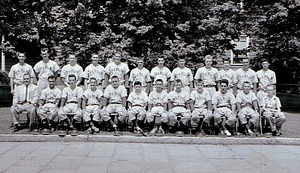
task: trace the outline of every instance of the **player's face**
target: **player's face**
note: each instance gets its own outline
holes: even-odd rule
[[[250,92],[251,88],[250,84],[248,83],[244,83],[243,85],[243,89],[244,93],[248,94]]]
[[[211,67],[212,63],[212,59],[206,59],[205,62],[206,67]]]
[[[97,86],[97,81],[93,79],[91,80],[90,81],[90,85],[92,89],[95,89]]]
[[[113,78],[111,81],[113,87],[116,88],[119,86],[119,79],[117,78]]]
[[[75,65],[76,63],[76,59],[74,55],[70,55],[69,57],[69,61],[70,65]]]
[[[273,87],[267,87],[267,93],[269,97],[271,97],[275,94],[274,93]]]
[[[144,64],[144,61],[140,60],[137,61],[138,68],[143,68]]]
[[[49,55],[48,51],[42,51],[41,54],[41,58],[42,56],[43,60],[49,60]]]
[[[98,64],[99,59],[97,55],[94,55],[90,58],[92,59],[92,63],[95,65]]]
[[[22,53],[21,52],[18,56],[19,62],[24,63],[26,58],[26,56]]]
[[[25,85],[29,85],[30,83],[30,75],[24,75],[23,78],[23,82]]]
[[[164,59],[162,58],[158,58],[158,66],[162,67],[163,65],[164,67]]]
[[[263,69],[268,69],[269,65],[267,62],[263,62],[262,65]]]
[[[203,82],[200,82],[196,83],[197,92],[198,91],[202,92],[200,91],[202,91],[204,86]]]
[[[222,93],[226,93],[228,89],[228,87],[226,83],[221,83],[221,91]]]
[[[141,87],[142,89],[141,85],[135,85],[134,87],[136,92],[139,92],[137,93],[141,92]]]
[[[52,78],[48,80],[49,86],[50,88],[54,88],[55,84],[55,79],[52,79]]]
[[[182,59],[180,59],[179,62],[179,67],[181,68],[185,67],[185,65],[186,61]]]
[[[177,82],[176,81],[175,86],[176,91],[181,91],[182,89],[182,83],[181,82]]]
[[[76,83],[76,78],[74,77],[69,77],[69,84],[71,85],[75,85]]]
[[[120,64],[121,56],[120,54],[115,54],[114,58],[113,56],[113,60],[116,64]]]
[[[243,62],[243,67],[249,67],[249,60],[248,59],[244,59]]]
[[[157,81],[155,85],[157,91],[161,91],[163,88],[163,83],[161,81]]]
[[[223,66],[225,70],[228,70],[230,68],[230,64],[229,61],[224,61],[224,62]]]

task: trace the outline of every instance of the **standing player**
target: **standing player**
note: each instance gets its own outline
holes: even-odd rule
[[[83,75],[83,71],[82,67],[77,64],[77,60],[75,56],[75,55],[70,54],[68,58],[69,60],[69,64],[65,65],[62,69],[61,72],[61,76],[63,84],[68,87],[70,86],[70,82],[68,76],[72,74],[73,75],[75,76],[77,80],[75,84],[77,86],[81,83]]]
[[[284,115],[281,111],[281,104],[279,98],[274,95],[275,93],[275,87],[272,85],[268,85],[267,88],[267,94],[264,98],[262,102],[263,115],[267,120],[270,124],[273,137],[274,136],[279,135],[277,136],[281,135],[281,128],[282,124],[286,121],[286,117]]]
[[[183,86],[183,90],[187,92],[189,94],[193,89],[192,83],[193,79],[193,75],[190,69],[186,67],[185,68],[186,60],[184,58],[180,58],[182,59],[179,59],[179,66],[172,71],[170,80],[171,82],[171,90],[169,91],[173,91],[174,89],[174,84],[177,79],[181,79],[179,80],[181,81]]]
[[[189,93],[185,92],[187,91],[182,90],[183,86],[182,82],[180,79],[176,79],[175,84],[175,90],[170,92],[168,95],[168,99],[169,111],[169,125],[172,127],[178,122],[180,124],[178,124],[181,129],[186,130],[186,126],[187,127],[190,120],[190,111],[187,107],[189,99]],[[183,134],[183,132],[181,131],[177,131],[176,134],[178,136],[182,136]],[[179,122],[178,121],[178,118],[180,118]]]
[[[253,70],[249,68],[249,60],[250,59],[246,58],[242,60],[243,64],[242,68],[241,68],[236,71],[237,79],[237,93],[241,92],[242,90],[243,83],[246,81],[249,81],[251,85],[251,88],[256,95],[257,84],[258,80],[257,79],[256,74]]]
[[[212,56],[210,55],[206,55],[204,59],[205,61],[205,67],[199,68],[196,73],[194,78],[197,80],[198,79],[202,79],[204,83],[204,89],[208,91],[210,95],[211,98],[216,91],[216,83],[218,70],[216,68],[212,67]]]
[[[105,68],[106,75],[105,76],[105,86],[104,84],[105,88],[110,80],[111,80],[112,76],[117,76],[119,81],[120,85],[125,85],[123,86],[128,87],[128,77],[129,69],[127,64],[121,62],[121,54],[116,52],[112,59],[113,62],[109,63]]]
[[[40,61],[34,66],[34,70],[36,74],[38,80],[37,85],[41,91],[48,87],[49,86],[48,79],[49,76],[54,76],[56,79],[57,75],[58,70],[59,72],[59,67],[56,62],[53,61],[49,59],[49,49],[47,48],[43,48],[45,49],[41,49],[41,57],[44,59]]]
[[[243,91],[238,93],[236,97],[238,116],[238,117],[241,123],[246,129],[248,134],[253,134],[252,130],[250,129],[251,125],[252,124],[248,124],[247,119],[248,118],[250,118],[250,123],[252,123],[253,124],[255,128],[253,129],[257,129],[259,120],[258,107],[257,99],[254,93],[251,91],[250,82],[246,81],[245,81],[243,85]]]
[[[8,76],[10,79],[11,92],[12,94],[14,93],[14,89],[18,86],[23,85],[23,80],[24,74],[30,74],[31,78],[31,82],[35,76],[34,72],[31,65],[30,65],[26,63],[25,62],[26,57],[24,53],[19,53],[17,54],[19,62],[19,63],[16,64],[12,66],[8,75]]]
[[[219,90],[221,87],[219,82],[224,79],[228,80],[229,84],[229,89],[228,91],[235,94],[236,92],[236,87],[237,79],[236,72],[234,70],[230,69],[230,64],[229,60],[224,59],[223,64],[223,69],[219,71],[218,71],[217,75],[218,87]]]
[[[164,86],[163,81],[162,79],[157,79],[155,82],[155,89],[151,92],[149,96],[148,107],[148,112],[146,118],[147,122],[150,123],[151,127],[155,126],[154,127],[151,131],[151,134],[159,133],[160,134],[164,134],[164,131],[162,127],[162,123],[168,124],[168,118],[167,107],[168,99],[167,101],[168,95],[167,93],[164,89],[163,91]],[[156,116],[161,117],[161,121],[159,129],[156,128],[158,127],[154,124],[154,117]]]
[[[195,85],[196,90],[192,91],[191,96],[190,94],[191,104],[192,116],[191,121],[191,125],[195,130],[199,125],[201,116],[203,119],[203,120],[200,126],[200,133],[205,134],[203,130],[203,126],[206,124],[209,124],[213,116],[212,115],[212,109],[211,98],[208,91],[203,89],[204,83],[201,79],[197,79],[199,80],[196,80]]]
[[[220,81],[221,89],[221,90],[215,93],[212,98],[212,103],[214,110],[214,116],[213,114],[216,123],[218,123],[221,127],[226,136],[231,136],[231,133],[227,130],[226,125],[231,126],[233,126],[234,125],[236,120],[235,111],[235,105],[236,103],[234,95],[232,93],[228,92],[228,81],[225,79]]]
[[[76,86],[76,77],[74,74],[70,74],[68,77],[68,79],[70,86],[64,88],[62,92],[61,101],[61,109],[58,111],[59,121],[63,121],[67,123],[68,125],[70,130],[74,130],[74,133],[76,133],[76,130],[73,125],[73,122],[69,119],[68,114],[74,114],[73,120],[80,121],[82,116],[81,104],[81,100],[83,93],[83,89],[80,87]]]
[[[142,91],[142,83],[138,81],[137,81],[133,83],[134,87],[134,92],[131,92],[127,100],[129,109],[128,110],[129,122],[133,122],[133,123],[135,126],[135,130],[139,131],[140,132],[142,131],[140,127],[138,126],[143,125],[143,124],[146,117],[146,108],[148,101],[148,97],[146,92]]]
[[[37,85],[31,84],[31,78],[30,74],[24,74],[23,77],[22,81],[24,84],[19,86],[15,88],[13,98],[13,104],[11,108],[11,112],[12,114],[14,126],[14,131],[18,131],[20,128],[19,118],[20,114],[24,111],[27,111],[29,115],[29,131],[33,131],[33,125],[34,119],[36,115],[35,111],[38,100],[39,94]]]
[[[154,67],[151,71],[151,74],[150,74],[153,79],[153,81],[157,81],[157,79],[162,79],[164,85],[163,87],[165,88],[162,88],[168,92],[170,92],[170,82],[171,72],[168,68],[164,66],[164,61],[165,63],[164,57],[159,57],[158,60],[158,66]]]
[[[49,87],[48,87],[42,91],[40,98],[40,102],[38,110],[37,108],[37,113],[41,120],[42,120],[43,124],[48,126],[48,129],[54,130],[55,129],[51,127],[57,126],[56,125],[58,121],[58,117],[57,116],[59,104],[61,97],[61,90],[56,87],[55,84],[55,77],[52,75],[48,77],[48,79]]]
[[[134,91],[133,90],[133,84],[137,81],[141,82],[142,86],[142,90],[146,92],[148,94],[150,92],[150,88],[151,82],[150,73],[148,69],[144,68],[144,63],[143,59],[138,59],[137,64],[138,64],[137,68],[133,69],[130,73],[129,81],[130,83],[130,92]]]
[[[103,90],[103,83],[105,76],[105,70],[103,66],[99,64],[99,58],[98,54],[93,54],[91,58],[92,59],[92,63],[88,66],[85,69],[83,74],[83,78],[85,78],[85,89],[89,89],[90,87],[90,80],[92,77],[96,79],[97,81],[97,85],[100,90]]]

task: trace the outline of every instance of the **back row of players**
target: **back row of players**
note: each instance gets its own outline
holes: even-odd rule
[[[273,135],[280,134],[281,126],[286,119],[280,110],[281,105],[279,100],[275,95],[276,76],[274,72],[268,69],[269,64],[266,60],[262,62],[263,69],[256,72],[249,68],[249,59],[243,59],[243,67],[235,71],[231,70],[229,61],[224,60],[224,68],[219,71],[212,66],[212,56],[208,55],[205,58],[205,66],[198,69],[194,77],[190,69],[185,67],[186,59],[179,59],[178,66],[172,72],[164,65],[164,57],[158,57],[158,65],[150,71],[143,67],[144,62],[141,58],[137,62],[137,67],[130,72],[127,64],[120,62],[121,54],[116,52],[111,61],[105,68],[98,63],[100,57],[96,54],[92,55],[92,63],[83,70],[77,63],[75,55],[68,55],[69,64],[64,66],[61,70],[61,80],[66,87],[62,92],[54,85],[59,67],[55,62],[49,59],[48,49],[41,49],[42,60],[33,67],[25,63],[26,56],[22,53],[18,54],[19,63],[13,66],[8,74],[11,79],[11,90],[14,96],[11,111],[13,116],[14,130],[20,129],[19,116],[22,111],[28,111],[30,121],[29,130],[32,130],[33,120],[36,112],[50,130],[58,121],[64,121],[68,124],[70,129],[74,129],[73,123],[66,114],[74,113],[74,121],[80,121],[82,115],[85,122],[89,124],[88,132],[100,132],[94,124],[103,121],[109,122],[117,130],[117,125],[110,117],[110,113],[118,113],[118,119],[121,124],[127,120],[135,126],[136,131],[141,131],[140,125],[145,123],[153,127],[154,116],[160,116],[162,124],[179,127],[177,135],[182,135],[182,130],[189,126],[203,133],[203,127],[213,118],[227,136],[232,136],[226,127],[234,125],[238,118],[249,134],[253,133],[249,126],[258,127],[259,112],[263,114],[270,124]],[[158,128],[154,126],[152,133],[164,133],[162,126]],[[32,84],[32,78],[37,77],[37,86]],[[85,91],[78,85],[84,80]],[[127,100],[127,86],[131,90]],[[247,124],[247,117],[251,119]],[[200,118],[204,118],[201,124]],[[257,93],[257,84],[259,89]]]

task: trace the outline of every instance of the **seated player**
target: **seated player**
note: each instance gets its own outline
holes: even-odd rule
[[[253,134],[252,130],[250,129],[251,125],[248,124],[247,120],[248,116],[250,119],[250,123],[254,124],[255,130],[258,126],[259,117],[258,110],[258,104],[257,99],[254,93],[251,89],[251,83],[247,81],[246,80],[243,84],[243,91],[238,93],[236,97],[237,109],[238,113],[238,117],[240,121],[242,126],[244,126],[247,131],[248,134]]]
[[[69,119],[68,114],[74,114],[74,118],[73,116],[74,121],[80,121],[82,116],[81,104],[81,100],[83,93],[83,89],[80,87],[76,86],[76,76],[72,74],[71,73],[68,77],[68,80],[70,85],[69,87],[65,87],[62,92],[61,103],[61,107],[59,111],[58,110],[59,121],[63,121],[67,123],[69,127],[70,130],[76,130],[73,125],[73,122]]]
[[[282,124],[286,121],[286,117],[284,115],[281,111],[281,104],[279,98],[274,95],[275,93],[275,87],[272,85],[268,85],[267,88],[267,96],[265,96],[262,102],[263,115],[270,124],[272,133],[273,136],[280,135],[281,135],[281,128]]]
[[[112,113],[117,113],[118,115],[118,121],[123,124],[125,124],[125,121],[127,117],[127,112],[125,106],[126,108],[126,102],[127,92],[124,86],[119,84],[119,80],[118,76],[112,76],[111,81],[111,85],[107,86],[104,93],[104,100],[103,104],[104,106],[101,112],[101,116],[104,117],[108,117],[109,119],[111,118],[110,115]],[[117,126],[116,124],[112,124],[114,129],[116,130]]]
[[[142,91],[142,85],[140,81],[136,81],[133,85],[134,85],[134,91],[130,93],[128,99],[127,98],[128,104],[128,110],[129,122],[133,122],[134,126],[135,126],[135,130],[140,131],[141,131],[140,125],[143,125],[144,121],[146,117],[146,109],[148,101],[148,97],[145,91]]]
[[[212,98],[212,104],[214,109],[214,113],[213,116],[215,120],[216,123],[220,125],[222,129],[226,136],[231,136],[231,133],[227,130],[226,125],[231,126],[235,125],[236,118],[235,111],[235,105],[236,103],[234,95],[230,92],[228,90],[228,80],[224,79],[220,81],[221,90],[215,93]]]
[[[164,91],[164,87],[163,80],[161,79],[157,79],[155,82],[155,89],[150,93],[148,101],[148,112],[146,118],[147,122],[150,123],[151,127],[155,126],[151,131],[150,133],[152,134],[156,134],[156,133],[160,134],[164,134],[165,133],[162,127],[162,123],[168,124],[167,102],[168,103],[167,97],[168,99],[168,95],[166,91],[165,89]],[[161,118],[161,122],[159,128],[155,125],[154,118],[156,116],[162,117]]]
[[[89,82],[90,88],[83,92],[83,102],[82,106],[83,112],[83,121],[89,125],[89,127],[87,131],[88,133],[92,133],[94,132],[99,133],[99,128],[98,128],[94,125],[95,123],[99,124],[100,118],[100,113],[102,106],[100,103],[103,96],[103,92],[99,89],[98,88],[98,82],[96,78],[92,77],[89,80]],[[110,119],[106,118],[106,122],[107,121]]]
[[[206,124],[209,124],[213,116],[212,115],[212,110],[211,99],[210,95],[208,91],[203,89],[204,87],[204,82],[202,79],[198,79],[195,83],[196,90],[192,91],[191,96],[190,94],[191,104],[192,115],[191,122],[191,126],[196,130],[199,126],[200,133],[205,134],[203,130],[203,126]],[[203,120],[200,126],[199,125],[201,117],[203,118]]]
[[[23,77],[23,85],[18,86],[14,89],[13,100],[13,104],[11,107],[11,111],[13,119],[14,127],[14,132],[19,130],[20,128],[19,118],[20,114],[24,111],[27,111],[29,116],[29,128],[28,132],[33,130],[33,124],[36,113],[35,113],[39,95],[38,88],[35,84],[31,84],[31,78],[30,74],[24,74]]]
[[[55,77],[52,75],[48,77],[48,81],[49,87],[45,88],[42,92],[40,98],[40,102],[38,110],[37,108],[37,113],[45,126],[46,124],[46,129],[51,129],[51,131],[54,131],[55,130],[54,126],[56,126],[58,119],[57,114],[58,116],[58,108],[61,97],[61,90],[56,87],[55,84]]]
[[[89,89],[90,87],[90,79],[93,77],[97,79],[97,82],[100,84],[97,84],[97,88],[103,91],[103,86],[105,75],[105,71],[103,66],[99,64],[99,55],[97,54],[92,54],[91,60],[92,60],[91,64],[86,67],[83,74],[83,78],[85,78],[85,83],[84,81],[85,87],[85,89]]]
[[[164,88],[162,89],[166,90],[167,93],[169,93],[170,89],[170,82],[171,72],[168,68],[164,66],[165,59],[165,55],[158,57],[157,61],[158,63],[158,65],[152,69],[150,75],[154,82],[158,79],[162,79],[164,86],[163,86]]]
[[[170,92],[168,95],[169,113],[169,125],[172,127],[177,123],[179,123],[179,129],[186,130],[186,126],[187,127],[190,120],[190,111],[191,110],[187,109],[189,98],[189,94],[185,91],[183,91],[183,85],[181,80],[179,79],[178,78],[175,82],[175,90]],[[182,136],[183,134],[184,133],[180,130],[176,132],[177,137],[178,136]],[[178,119],[180,119],[179,122],[178,121]]]

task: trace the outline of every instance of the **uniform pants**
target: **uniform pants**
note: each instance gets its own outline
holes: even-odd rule
[[[128,114],[129,120],[130,122],[137,119],[141,121],[145,120],[146,116],[146,111],[144,107],[134,106],[136,107],[132,107],[128,109]]]
[[[220,123],[222,122],[222,118],[225,117],[226,117],[226,121],[227,125],[231,126],[235,124],[236,118],[232,113],[232,110],[226,107],[222,107],[220,108],[216,108],[218,109],[214,111],[214,115],[213,116],[215,120],[216,123]]]
[[[90,105],[86,106],[86,109],[83,114],[83,120],[86,122],[93,121],[91,120],[98,122],[100,121],[100,106],[98,105]]]
[[[75,114],[74,119],[78,121],[81,121],[82,113],[82,111],[79,107],[78,109],[78,104],[76,103],[68,103],[68,104],[63,107],[63,108],[58,111],[59,120],[61,121],[67,119],[67,114]]]
[[[199,120],[203,117],[204,118],[203,121],[207,123],[211,122],[210,121],[213,117],[212,112],[207,110],[208,109],[201,108],[197,108],[193,110],[192,113],[191,124],[193,127],[197,127],[199,122],[201,121]]]
[[[170,126],[174,126],[178,121],[177,118],[178,116],[182,116],[180,120],[180,123],[181,121],[183,125],[188,126],[188,122],[189,122],[191,117],[190,115],[190,111],[183,107],[174,107],[169,111],[169,115],[168,118],[169,124]]]
[[[49,119],[49,120],[57,122],[58,120],[58,110],[55,104],[51,103],[48,103],[44,104],[41,108],[37,109],[37,114],[41,119],[42,120]]]
[[[157,116],[163,117],[161,118],[161,122],[168,123],[168,114],[166,110],[164,110],[164,107],[160,106],[155,106],[149,111],[148,112],[146,116],[146,119],[148,123],[152,123],[154,121],[154,117]]]
[[[238,117],[242,125],[247,124],[247,118],[250,118],[250,122],[253,124],[255,125],[253,126],[258,126],[259,116],[260,115],[251,108],[249,107],[245,107],[241,109],[238,114]]]
[[[121,105],[123,104],[109,104],[106,108],[102,109],[101,114],[101,116],[105,122],[107,119],[107,121],[111,119],[110,114],[112,113],[116,113],[120,116],[118,118],[120,122],[125,123],[125,121],[127,117],[127,113],[126,109]]]
[[[286,118],[282,112],[276,112],[268,110],[267,110],[263,112],[263,115],[267,120],[270,124],[272,132],[276,130],[276,126],[278,128],[281,128],[282,124],[286,121]]]

